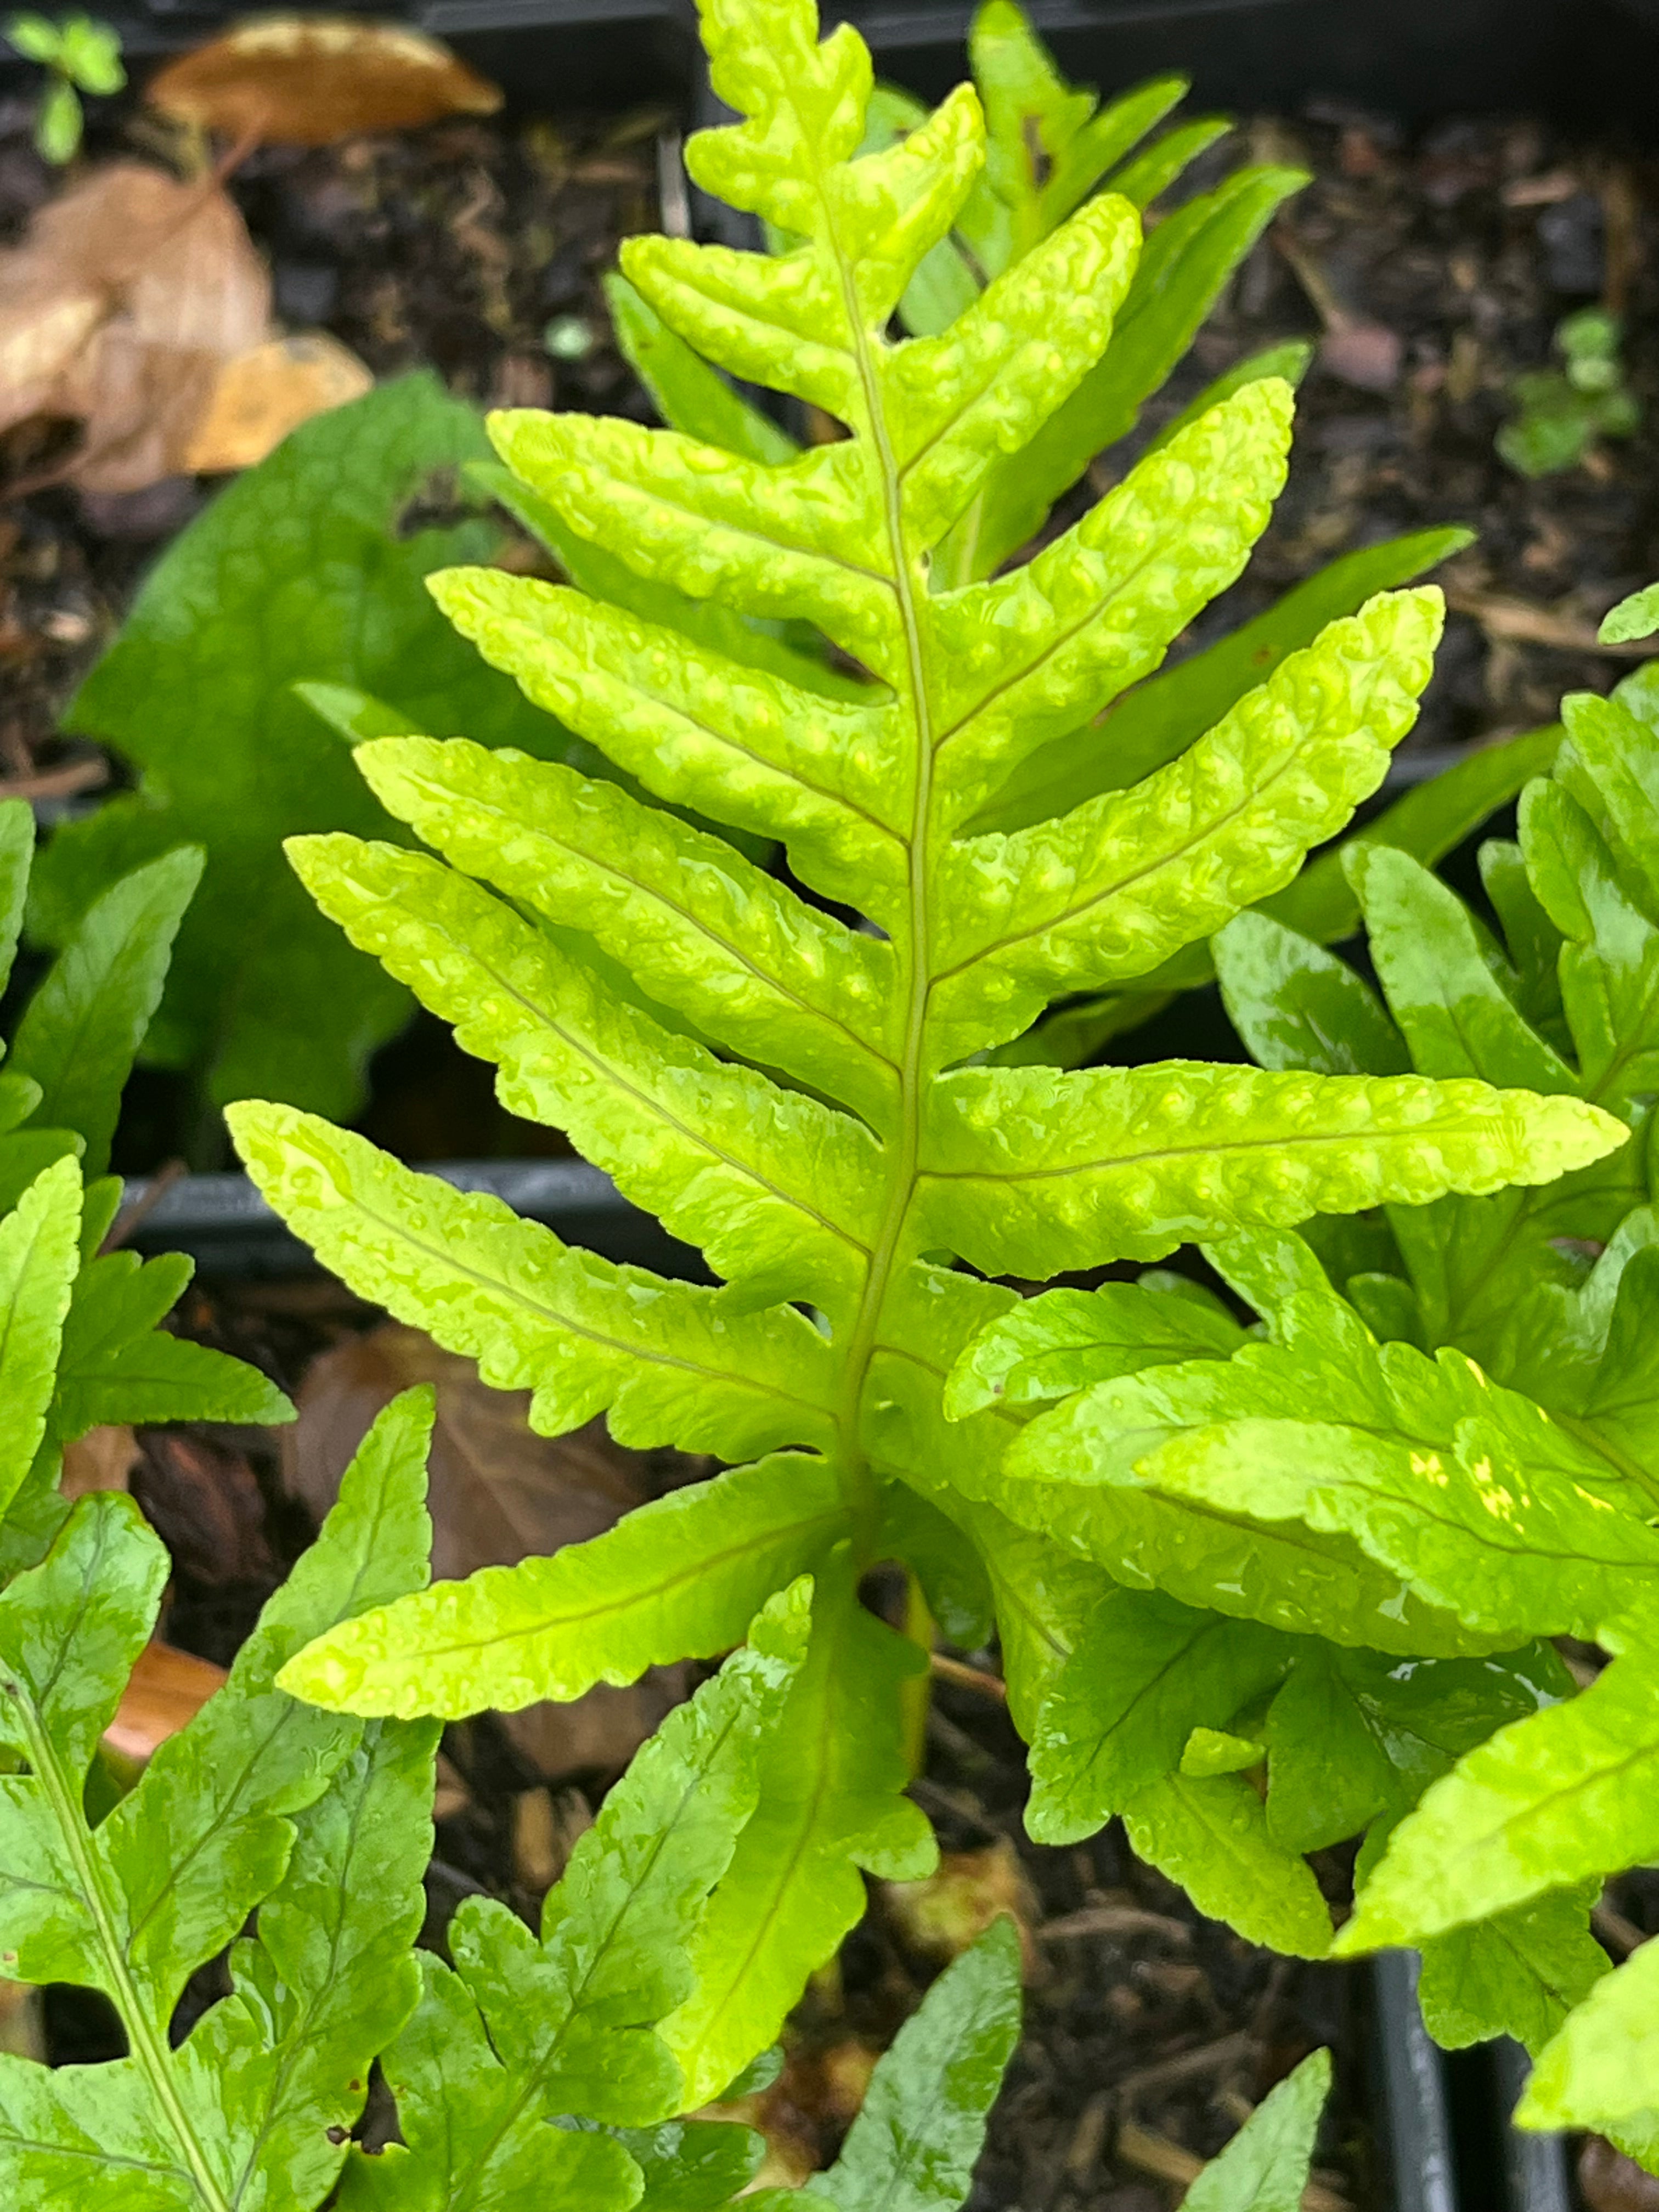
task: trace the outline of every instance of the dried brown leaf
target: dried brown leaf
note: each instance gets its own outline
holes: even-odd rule
[[[325,333],[312,333],[270,340],[228,362],[219,372],[204,410],[182,450],[181,466],[190,472],[216,473],[252,467],[265,458],[295,428],[314,416],[362,396],[374,386],[373,374],[354,353]]]
[[[106,311],[104,297],[94,290],[66,290],[33,272],[8,283],[5,263],[0,260],[0,426],[7,427],[46,410],[61,373],[85,345]]]
[[[660,1489],[652,1456],[615,1445],[599,1421],[558,1439],[538,1437],[528,1427],[529,1393],[493,1391],[479,1381],[473,1363],[443,1351],[420,1331],[390,1324],[329,1350],[314,1361],[298,1395],[299,1420],[283,1434],[284,1482],[319,1518],[333,1501],[344,1468],[377,1413],[400,1390],[425,1381],[436,1388],[437,1412],[430,1467],[434,1574],[447,1580],[596,1536]],[[684,1669],[655,1669],[629,1688],[601,1686],[568,1705],[538,1704],[505,1718],[514,1743],[536,1769],[551,1779],[590,1769],[618,1770],[688,1689]]]
[[[231,1443],[191,1429],[146,1429],[139,1442],[139,1461],[133,1472],[132,1489],[150,1522],[168,1548],[177,1568],[208,1587],[275,1581],[277,1573],[266,1534],[266,1508],[257,1477],[247,1456]]]
[[[131,1476],[142,1457],[133,1431],[130,1426],[101,1425],[65,1446],[60,1487],[66,1498],[75,1499],[94,1491],[126,1492]]]
[[[38,212],[22,244],[0,256],[0,428],[39,414],[80,420],[82,439],[70,459],[54,473],[95,494],[126,493],[174,473],[226,363],[262,343],[270,328],[270,276],[234,204],[213,180],[186,185],[147,165],[124,161],[104,167]]]
[[[149,103],[177,119],[235,140],[316,146],[356,135],[412,128],[455,113],[491,113],[502,105],[501,89],[467,67],[441,42],[405,27],[337,18],[277,16],[246,23],[166,66],[150,81],[145,94]]]
[[[226,1680],[225,1669],[154,1638],[143,1650],[104,1738],[105,1744],[121,1759],[142,1765],[163,1741],[183,1729]]]

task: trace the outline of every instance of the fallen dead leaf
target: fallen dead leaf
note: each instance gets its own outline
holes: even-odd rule
[[[225,1669],[154,1638],[141,1651],[113,1718],[105,1732],[104,1742],[118,1757],[138,1765],[144,1764],[161,1742],[182,1729],[226,1680]]]
[[[150,80],[144,96],[149,104],[176,119],[240,142],[317,146],[360,134],[409,129],[456,113],[491,114],[502,104],[501,89],[470,69],[440,41],[408,28],[342,18],[276,16],[248,22],[167,65]]]
[[[92,491],[131,491],[174,471],[177,452],[201,413],[223,363],[262,341],[269,326],[270,279],[234,205],[213,181],[185,185],[145,164],[122,161],[104,167],[38,212],[22,244],[0,258],[0,428],[39,414],[78,418],[84,425],[82,444],[60,472]]]
[[[325,1352],[313,1364],[298,1395],[298,1421],[283,1434],[284,1482],[319,1519],[337,1495],[341,1474],[376,1414],[401,1390],[422,1381],[436,1386],[437,1414],[429,1473],[434,1577],[457,1579],[488,1565],[511,1564],[531,1553],[546,1554],[600,1534],[627,1510],[659,1493],[650,1455],[615,1445],[598,1421],[559,1439],[539,1437],[528,1427],[529,1392],[495,1392],[479,1382],[473,1363],[443,1351],[422,1333],[392,1323]],[[665,1667],[625,1689],[602,1686],[568,1705],[538,1704],[504,1718],[518,1748],[541,1774],[553,1780],[589,1769],[618,1771],[690,1688],[685,1669]]]
[[[1042,1971],[1031,1933],[1040,1911],[1016,1849],[1008,1838],[1003,1838],[981,1850],[943,1853],[937,1873],[920,1881],[884,1883],[881,1892],[902,1935],[918,1952],[947,1961],[959,1955],[1003,1913],[1013,1917],[1020,1935],[1024,1979],[1030,1982]]]
[[[192,473],[219,473],[257,465],[295,428],[316,415],[360,397],[374,386],[373,374],[354,353],[323,332],[272,339],[229,362],[221,371],[204,410],[179,456],[181,467]]]
[[[139,1455],[131,1485],[148,1518],[171,1553],[176,1568],[209,1587],[275,1581],[277,1571],[267,1540],[265,1502],[252,1463],[234,1445],[191,1430],[151,1428],[139,1440]]]
[[[116,162],[99,170],[38,211],[21,245],[0,254],[0,430],[35,416],[79,421],[82,434],[72,453],[34,482],[70,481],[94,496],[129,494],[184,470],[209,465],[189,458],[209,421],[222,449],[236,434],[244,450],[258,443],[245,416],[257,411],[270,434],[257,459],[301,420],[366,388],[368,373],[329,340],[286,341],[300,349],[278,376],[270,360],[270,277],[234,204],[213,179],[185,184],[145,163]]]
[[[73,1500],[94,1491],[125,1492],[130,1487],[130,1477],[142,1457],[133,1431],[130,1426],[101,1425],[65,1446],[60,1487],[65,1498]]]
[[[0,421],[7,426],[46,410],[62,371],[85,344],[106,313],[104,296],[94,290],[64,292],[42,271],[14,271],[9,283],[5,264],[0,261]]]

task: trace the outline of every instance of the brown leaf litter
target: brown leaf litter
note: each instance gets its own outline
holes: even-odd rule
[[[261,459],[300,420],[368,388],[369,373],[332,339],[286,340],[273,337],[270,277],[236,207],[214,177],[185,183],[147,163],[118,161],[96,171],[37,212],[21,244],[0,255],[0,431],[39,416],[78,422],[81,437],[68,458],[42,468],[33,482],[70,481],[88,494],[128,494],[185,470],[218,472]]]
[[[319,1519],[334,1500],[343,1470],[378,1412],[400,1391],[419,1382],[435,1385],[438,1412],[429,1466],[434,1576],[448,1580],[595,1537],[661,1489],[657,1456],[615,1445],[598,1420],[564,1437],[543,1438],[528,1426],[530,1393],[495,1391],[480,1382],[473,1362],[443,1351],[422,1332],[392,1323],[323,1352],[313,1364],[297,1395],[299,1421],[283,1435],[283,1474],[288,1489]],[[551,1780],[591,1770],[617,1771],[690,1687],[685,1668],[655,1668],[629,1688],[601,1686],[569,1704],[539,1703],[503,1718],[514,1744],[537,1770]]]
[[[457,114],[490,115],[503,104],[500,88],[472,70],[441,42],[406,27],[343,18],[277,16],[247,22],[169,64],[148,82],[147,103],[180,122],[242,143],[316,147],[357,135],[407,130]]]

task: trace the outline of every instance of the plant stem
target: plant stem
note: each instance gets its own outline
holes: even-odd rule
[[[933,797],[933,738],[916,591],[904,533],[900,476],[883,410],[870,336],[864,326],[850,263],[840,246],[830,207],[821,198],[827,240],[835,253],[849,332],[865,403],[870,441],[878,461],[895,592],[903,636],[915,773],[908,854],[908,930],[893,939],[903,975],[906,1005],[898,1130],[887,1144],[888,1164],[882,1212],[859,1307],[847,1344],[840,1421],[850,1504],[860,1536],[860,1564],[870,1563],[875,1541],[875,1491],[860,1437],[866,1378],[889,1285],[902,1258],[917,1177],[925,1066],[926,1024],[931,982],[931,938],[927,860]]]
[[[30,1764],[52,1809],[96,1931],[108,1979],[106,1987],[126,2033],[131,2055],[141,2069],[173,2134],[196,2190],[210,2212],[234,2212],[231,2202],[221,2188],[179,2094],[164,2030],[151,2019],[136,1986],[118,1932],[118,1912],[106,1873],[81,1814],[78,1795],[32,1704],[20,1696],[17,1701],[27,1740]]]

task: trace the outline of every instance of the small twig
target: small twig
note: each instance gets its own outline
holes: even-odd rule
[[[1163,2136],[1131,2122],[1120,2126],[1114,2151],[1119,2161],[1157,2179],[1188,2187],[1202,2172],[1204,2162],[1190,2151]],[[1347,2200],[1318,2183],[1310,2182],[1302,2197],[1302,2212],[1353,2212]]]
[[[187,1173],[185,1162],[176,1158],[165,1163],[145,1183],[139,1194],[119,1209],[100,1249],[103,1254],[122,1247],[155,1209],[170,1188]]]
[[[655,149],[659,204],[661,229],[668,236],[688,240],[693,235],[688,182],[684,163],[684,144],[679,130],[670,127],[657,133]]]
[[[1650,1941],[1644,1931],[1615,1909],[1601,1903],[1592,1909],[1591,1920],[1594,1931],[1605,1945],[1620,1958],[1626,1956]]]
[[[1554,205],[1575,196],[1583,188],[1582,179],[1571,169],[1560,168],[1514,181],[1504,187],[1500,196],[1502,204],[1508,209],[1519,210]]]
[[[1063,2168],[1074,2182],[1085,2182],[1097,2164],[1104,2142],[1112,2101],[1110,2091],[1100,2090],[1089,2099],[1083,2108],[1062,2161]]]
[[[989,1837],[1000,1838],[1017,1824],[1018,1815],[1000,1820],[993,1817],[967,1793],[939,1784],[924,1776],[916,1776],[909,1784],[909,1793],[921,1805],[957,1817]]]
[[[1119,2126],[1114,2152],[1119,2161],[1153,2178],[1188,2186],[1201,2172],[1203,2161],[1182,2147],[1131,2121]]]
[[[261,126],[255,125],[249,126],[219,159],[211,170],[211,181],[216,186],[222,187],[246,159],[264,142]]]
[[[1605,269],[1604,302],[1610,313],[1621,318],[1627,313],[1632,286],[1644,258],[1640,202],[1630,168],[1624,163],[1610,164],[1599,179],[1599,195],[1603,216]]]
[[[1521,599],[1495,593],[1453,589],[1447,592],[1448,604],[1454,611],[1471,616],[1492,637],[1621,659],[1643,659],[1659,653],[1659,638],[1615,644],[1601,643],[1592,624]]]
[[[1287,1984],[1292,1970],[1287,1959],[1276,1960],[1268,1973],[1266,1985],[1250,2016],[1249,2032],[1259,2044],[1269,2041],[1273,2017]]]
[[[1130,2074],[1118,2086],[1119,2102],[1127,2108],[1142,2094],[1152,2089],[1164,2089],[1209,2073],[1218,2072],[1253,2056],[1258,2048],[1255,2039],[1247,2031],[1237,2031],[1210,2043]]]
[[[1007,1698],[1006,1686],[1001,1679],[934,1650],[930,1655],[931,1668],[935,1675],[957,1686],[971,1690],[994,1702],[1006,1705]]]
[[[0,780],[0,799],[34,799],[65,796],[102,787],[109,779],[109,763],[100,757],[89,757],[69,763],[61,767],[11,779]]]
[[[1191,1943],[1192,1931],[1184,1921],[1135,1906],[1103,1905],[1086,1908],[1046,1923],[1036,1931],[1042,1942],[1060,1942],[1098,1936],[1156,1934],[1184,1946]]]

